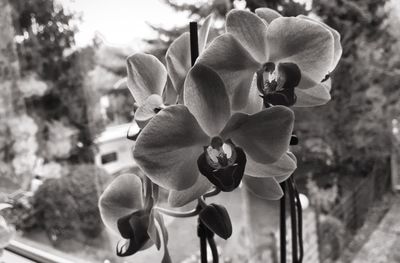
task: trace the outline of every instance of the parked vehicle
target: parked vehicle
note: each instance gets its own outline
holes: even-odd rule
[[[99,137],[95,141],[97,148],[97,152],[95,156],[95,163],[99,166],[105,169],[108,173],[113,174],[117,173],[122,170],[130,168],[137,167],[135,160],[133,159],[133,155],[132,151],[136,141],[128,140],[127,138],[128,132],[138,133],[140,129],[135,122],[131,123],[128,123],[116,126],[107,127],[105,131],[101,133]]]

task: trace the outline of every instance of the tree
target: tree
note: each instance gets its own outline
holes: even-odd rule
[[[88,106],[86,98],[92,96],[84,88],[84,80],[86,72],[93,66],[94,50],[90,47],[79,50],[74,50],[74,36],[76,29],[72,23],[77,19],[75,15],[66,13],[62,6],[53,0],[19,0],[12,1],[14,22],[18,43],[17,48],[21,69],[21,73],[23,77],[33,73],[48,84],[49,90],[42,96],[33,96],[25,100],[29,113],[41,123],[54,120],[62,120],[67,124],[79,129],[78,140],[80,147],[75,147],[74,151],[68,159],[74,162],[93,162],[93,155],[90,149],[93,137],[88,116]],[[39,141],[46,141],[45,132],[41,132]]]
[[[203,19],[212,13],[217,17],[222,18],[235,6],[235,3],[241,1],[227,0],[221,0],[205,1],[202,3],[194,3],[180,2],[173,0],[165,0],[163,1],[178,12],[184,11],[189,13],[188,17],[193,21],[197,21],[201,24]],[[306,5],[293,0],[286,1],[282,0],[246,0],[244,6],[254,13],[255,8],[266,7],[279,11],[283,16],[295,16],[301,14],[306,14],[310,11],[306,9]],[[148,52],[153,54],[163,60],[166,50],[173,41],[184,32],[188,30],[188,25],[171,29],[166,29],[161,26],[158,27],[150,25],[152,29],[158,33],[158,38],[147,40],[150,45]],[[215,28],[218,33],[220,33],[224,30],[221,28]]]
[[[339,0],[331,1],[319,0],[313,2],[313,10],[329,25],[339,31],[343,48],[343,55],[338,67],[332,75],[332,101],[325,106],[316,109],[306,110],[305,114],[314,116],[306,118],[317,120],[320,129],[312,131],[306,123],[300,131],[309,135],[323,137],[333,149],[335,157],[335,169],[339,170],[341,174],[368,174],[375,165],[385,165],[390,152],[390,125],[394,112],[400,112],[397,105],[398,91],[395,84],[400,82],[400,75],[393,74],[395,67],[399,68],[400,57],[398,57],[399,43],[389,29],[385,6],[387,1],[383,0],[370,0],[366,1],[356,0],[349,1]]]

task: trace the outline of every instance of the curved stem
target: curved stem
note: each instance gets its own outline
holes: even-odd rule
[[[160,212],[166,215],[179,218],[183,218],[197,216],[201,210],[198,206],[196,208],[189,211],[176,211],[160,207],[154,207],[154,209],[156,209]]]
[[[218,194],[222,191],[216,188],[204,194],[203,197],[204,199],[207,198],[218,195]]]

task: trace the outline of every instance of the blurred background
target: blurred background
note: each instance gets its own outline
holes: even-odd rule
[[[154,54],[163,62],[165,53],[170,43],[188,28],[189,21],[196,21],[201,25],[206,16],[212,13],[216,16],[213,31],[217,34],[223,31],[225,14],[233,8],[254,10],[259,7],[269,7],[287,16],[305,14],[322,21],[340,32],[342,38],[343,56],[337,68],[332,74],[332,99],[327,105],[311,108],[296,108],[296,133],[301,143],[293,148],[299,163],[295,176],[303,199],[305,263],[400,262],[400,197],[395,193],[400,187],[398,171],[400,137],[399,133],[400,105],[400,0],[162,0],[0,0],[0,202],[13,205],[0,211],[0,251],[4,237],[12,235],[11,243],[0,254],[0,262],[159,262],[161,256],[154,248],[127,258],[118,258],[115,254],[116,237],[109,235],[102,224],[97,207],[98,197],[113,178],[124,172],[139,172],[131,153],[134,142],[127,143],[126,132],[133,118],[134,102],[122,79],[126,77],[125,60],[128,55],[138,51]],[[276,258],[277,245],[259,236],[255,242],[254,233],[277,236],[278,229],[265,228],[252,220],[268,221],[272,212],[265,210],[261,200],[246,206],[247,198],[240,190],[214,198],[227,205],[235,231],[230,241],[217,240],[222,262],[265,262],[266,257]],[[169,245],[173,262],[190,263],[199,262],[195,219],[177,219],[166,217],[170,240]],[[243,218],[244,208],[252,218]]]

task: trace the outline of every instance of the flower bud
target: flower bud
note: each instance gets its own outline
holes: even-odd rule
[[[214,204],[210,204],[200,212],[199,217],[202,223],[208,227],[212,231],[223,239],[227,239],[231,236],[232,232],[232,226],[230,218],[226,208],[220,205]]]

